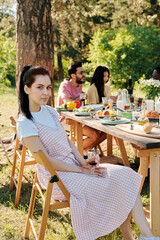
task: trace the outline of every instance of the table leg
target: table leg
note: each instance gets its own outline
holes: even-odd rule
[[[70,137],[72,142],[75,143],[76,139],[76,136],[75,131],[76,133],[75,128],[75,123],[74,125],[70,125]]]
[[[122,156],[122,160],[125,167],[126,166],[130,167],[130,165],[126,151],[123,140],[119,138],[116,137],[116,142],[121,153]]]
[[[77,148],[81,155],[83,156],[83,139],[82,128],[82,124],[78,122],[75,122],[75,127],[77,139]]]
[[[106,134],[107,138],[107,156],[112,156],[113,155],[112,150],[112,137],[113,139],[112,135]]]
[[[67,123],[70,127],[70,138],[73,143],[75,143],[76,139],[75,123],[75,121],[71,119],[67,119],[66,117],[66,125]]]
[[[150,157],[150,211],[151,227],[152,231],[155,236],[160,236],[160,151],[152,151]]]
[[[141,184],[140,191],[141,192],[145,179],[148,175],[149,160],[149,157],[147,156],[141,156],[140,159],[140,165],[138,170],[139,171],[137,172],[143,176]]]

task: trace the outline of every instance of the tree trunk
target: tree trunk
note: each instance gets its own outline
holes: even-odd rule
[[[56,31],[56,39],[57,51],[57,55],[58,69],[58,79],[60,83],[62,81],[64,77],[63,68],[62,60],[61,45],[61,40],[60,42],[61,37],[59,31]]]
[[[64,77],[63,70],[62,57],[62,56],[61,52],[59,52],[57,53],[58,65],[58,78],[59,82],[63,81]]]
[[[41,66],[47,69],[53,80],[54,68],[54,62],[53,39],[53,32],[51,16],[51,0],[17,0],[17,26],[16,51],[17,49],[16,56],[16,85],[18,90],[19,83],[19,79],[22,68],[26,65]],[[54,93],[52,93],[51,105],[54,105]]]

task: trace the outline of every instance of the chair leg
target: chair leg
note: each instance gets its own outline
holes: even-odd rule
[[[10,186],[10,191],[14,190],[13,189],[14,180],[13,182],[13,180],[15,173],[17,159],[17,155],[16,151],[18,150],[19,146],[19,142],[18,138],[16,138],[16,142],[14,155],[12,169],[11,177]]]
[[[34,184],[33,185],[31,196],[29,208],[27,220],[25,231],[25,238],[29,238],[30,227],[31,227],[30,219],[32,219],[34,209],[36,197],[37,192],[37,188],[35,184],[37,181],[37,175],[36,175]]]
[[[43,240],[44,238],[46,228],[47,220],[49,209],[51,198],[52,191],[53,187],[53,183],[48,182],[47,190],[45,200],[43,207],[42,221],[41,224],[40,231],[39,235],[38,240]]]
[[[99,150],[102,157],[104,157],[104,154],[101,148],[100,144],[97,145],[97,146]]]
[[[15,203],[16,208],[19,204],[21,190],[22,182],[24,168],[25,160],[26,152],[26,148],[27,147],[23,146],[21,159],[21,163],[20,168],[19,175],[17,188],[15,202]]]

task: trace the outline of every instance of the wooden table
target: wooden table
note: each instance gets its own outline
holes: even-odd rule
[[[61,112],[61,115],[73,120],[75,123],[77,135],[77,147],[81,154],[83,154],[82,135],[82,124],[86,125],[106,133],[109,141],[113,135],[117,140],[117,144],[119,145],[123,160],[127,163],[128,159],[126,155],[126,151],[124,146],[123,141],[127,141],[130,143],[135,144],[138,148],[138,155],[140,158],[140,162],[139,173],[143,175],[143,179],[142,183],[143,185],[144,180],[148,173],[148,168],[150,163],[150,226],[155,236],[160,236],[160,139],[149,138],[131,134],[118,129],[114,126],[106,125],[101,124],[100,120],[96,120],[91,118],[75,116],[75,112]]]

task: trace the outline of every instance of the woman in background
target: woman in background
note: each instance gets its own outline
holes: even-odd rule
[[[110,73],[108,68],[104,66],[98,66],[95,71],[93,75],[92,81],[87,93],[88,96],[87,101],[88,104],[98,104],[102,102],[102,97],[110,97],[111,93],[110,89],[109,80]]]

